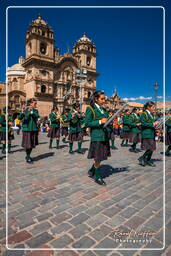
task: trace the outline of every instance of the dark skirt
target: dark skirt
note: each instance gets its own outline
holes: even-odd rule
[[[154,151],[156,148],[156,143],[155,139],[142,139],[141,142],[141,148],[144,150],[149,150]]]
[[[106,159],[111,156],[110,147],[109,141],[102,141],[98,142],[92,142],[91,141],[90,146],[87,158],[90,159],[95,158],[93,159],[97,162],[100,162],[104,160],[108,160]]]
[[[166,145],[171,145],[171,132],[166,132],[165,141],[166,139],[165,143],[166,141]]]
[[[53,128],[51,126],[48,132],[47,137],[49,137],[53,139],[54,138],[59,138],[60,136],[60,128],[55,128],[57,127]]]
[[[68,127],[62,127],[62,133],[61,131],[62,136],[68,136]]]
[[[0,141],[6,141],[6,132],[1,132],[0,135]],[[9,132],[8,135],[8,140],[14,140],[14,133],[13,132]]]
[[[141,133],[136,133],[130,132],[130,141],[129,139],[130,143],[135,143],[136,144],[141,142]]]
[[[108,132],[108,139],[111,140],[115,140],[115,132],[113,130],[112,132]]]
[[[82,132],[79,132],[75,133],[69,133],[69,138],[68,136],[69,143],[71,143],[75,141],[77,141],[82,142],[83,140],[83,133]]]
[[[129,139],[130,137],[130,131],[123,131],[122,138],[125,139]]]
[[[29,132],[25,131],[23,131],[22,144],[21,143],[22,147],[23,147],[27,149],[35,148],[36,146],[37,144],[38,146],[38,131]]]

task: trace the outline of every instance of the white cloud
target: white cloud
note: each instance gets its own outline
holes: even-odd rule
[[[164,97],[162,96],[157,96],[158,99],[162,99]]]
[[[128,101],[130,100],[131,101],[135,100],[133,101],[138,100],[151,100],[152,98],[153,97],[148,97],[141,96],[137,97],[133,97],[127,98],[123,98],[123,100]]]

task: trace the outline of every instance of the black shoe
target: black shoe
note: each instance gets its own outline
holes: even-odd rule
[[[111,147],[112,151],[113,150],[119,149],[118,148],[114,146],[115,147]]]
[[[95,182],[100,185],[106,185],[106,184],[102,178],[98,178],[100,179],[95,179]]]
[[[2,154],[6,154],[6,151],[2,151]]]
[[[82,154],[84,154],[84,152],[83,152],[79,150],[78,149],[77,153]]]
[[[70,155],[71,154],[73,154],[75,153],[71,150],[69,150]]]
[[[67,141],[64,139],[62,139],[62,142],[65,143]]]
[[[136,152],[135,149],[131,148],[129,150],[130,152],[134,152],[135,153]]]
[[[166,151],[165,154],[165,156],[170,156],[170,153]]]
[[[94,167],[93,165],[91,168],[91,169],[88,170],[88,176],[91,178],[93,178],[95,174]]]
[[[156,167],[156,166],[150,159],[148,162],[147,160],[147,165],[151,166],[152,167]]]
[[[144,161],[143,157],[141,157],[137,160],[139,160],[139,164],[143,166],[146,166],[146,162]]]
[[[56,145],[56,149],[59,149],[61,147],[57,146]]]
[[[32,162],[34,161],[30,158],[31,159],[27,159],[26,162],[30,164],[34,163]]]

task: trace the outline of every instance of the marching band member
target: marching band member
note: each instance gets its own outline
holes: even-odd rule
[[[114,149],[112,150],[116,149],[115,144],[114,146],[115,140],[115,125],[114,120],[109,126],[107,129],[108,130],[109,142],[111,139],[111,149]],[[110,110],[112,111],[109,111],[109,118],[112,116],[114,111]]]
[[[122,119],[123,125],[123,133],[122,135],[123,139],[121,143],[121,146],[128,146],[128,142],[130,135],[130,111],[128,108],[126,111],[125,109],[125,113]],[[125,141],[125,145],[124,143]]]
[[[33,159],[30,156],[31,153],[33,148],[35,148],[38,144],[38,128],[37,123],[39,116],[38,110],[36,108],[37,103],[36,99],[32,98],[27,101],[27,107],[25,110],[25,106],[23,106],[22,111],[19,116],[18,118],[22,121],[22,129],[23,133],[22,140],[22,148],[23,146],[26,150],[26,158],[25,158],[27,163],[33,163]]]
[[[130,116],[130,120],[131,132],[131,136],[130,140],[133,144],[132,143],[130,151],[133,152],[137,152],[136,147],[136,146],[141,140],[141,130],[140,126],[141,128],[140,117],[138,116],[139,112],[139,109],[135,107],[134,109],[133,107],[132,114]]]
[[[70,126],[69,133],[69,147],[70,145],[69,153],[72,154],[73,152],[73,143],[74,141],[78,141],[78,148],[77,153],[84,154],[81,150],[82,140],[83,142],[83,136],[81,126],[81,122],[82,116],[80,112],[79,113],[80,107],[81,106],[77,103],[74,103],[72,107],[74,108],[69,112],[68,116],[69,126]]]
[[[154,110],[155,106],[155,103],[151,101],[148,101],[144,106],[145,111],[142,114],[140,118],[141,124],[142,133],[141,148],[147,151],[138,159],[140,164],[143,166],[148,165],[155,167],[155,165],[151,160],[152,155],[155,149],[156,149],[155,132],[155,125],[159,122],[155,122],[153,115]]]
[[[166,145],[168,145],[168,147],[165,153],[166,156],[168,156],[171,154],[169,153],[171,149],[171,117],[168,117],[170,118],[166,121],[165,126],[166,124]],[[169,109],[169,113],[167,114],[170,114],[171,113],[171,109]]]
[[[58,112],[58,108],[56,107],[54,108],[52,108],[50,115],[49,113],[50,126],[49,124],[50,129],[48,131],[47,137],[51,138],[50,139],[50,143],[49,146],[50,150],[52,147],[53,139],[56,138],[56,148],[59,149],[60,132],[60,118],[61,118],[59,113]]]
[[[66,139],[68,135],[68,127],[69,129],[68,117],[69,109],[65,109],[63,115],[61,116],[62,120],[62,134],[63,138],[62,141],[65,142],[66,142]]]
[[[12,120],[12,116],[10,111],[10,107],[8,107],[8,110],[5,106],[3,109],[3,112],[0,117],[1,133],[1,137],[0,141],[2,141],[2,153],[5,154],[6,144],[7,140],[6,142],[6,133],[8,133],[8,153],[11,153],[11,142],[14,138],[14,133],[12,127],[13,123]],[[8,122],[8,127],[6,130],[6,122]]]
[[[103,129],[103,124],[107,123],[108,117],[108,111],[102,107],[104,105],[105,101],[105,96],[104,92],[100,91],[96,91],[92,96],[89,107],[88,105],[86,111],[85,123],[86,127],[90,127],[90,133],[91,139],[90,146],[87,158],[90,159],[94,158],[94,163],[91,168],[88,172],[89,176],[92,177],[95,175],[95,182],[99,184],[100,185],[104,185],[106,184],[102,178],[99,171],[101,161],[105,160],[110,156],[111,156],[110,150],[110,146],[109,142],[107,129]]]

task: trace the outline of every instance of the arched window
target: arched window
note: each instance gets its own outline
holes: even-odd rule
[[[40,51],[42,54],[46,54],[46,49],[47,47],[45,43],[41,43],[40,46]]]
[[[45,93],[46,91],[46,87],[47,86],[43,85],[41,87],[41,93]]]
[[[15,103],[19,103],[20,96],[19,95],[15,95],[14,98]]]
[[[86,62],[89,67],[91,62],[91,57],[88,56],[87,58],[87,62]]]

